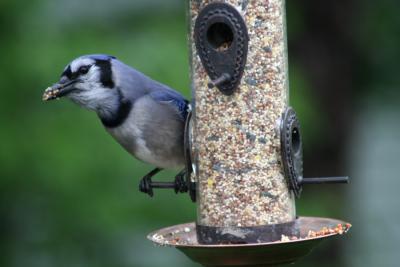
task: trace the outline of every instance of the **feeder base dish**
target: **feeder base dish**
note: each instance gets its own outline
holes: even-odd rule
[[[340,220],[327,218],[307,217],[298,217],[294,227],[298,227],[299,235],[296,240],[288,240],[292,237],[283,237],[281,241],[264,243],[207,245],[199,244],[197,240],[195,223],[182,224],[164,228],[149,234],[147,238],[158,245],[175,247],[181,251],[192,260],[205,266],[211,267],[224,266],[268,266],[281,264],[292,263],[310,253],[312,249],[318,245],[323,240],[330,238],[340,233],[328,231],[322,235],[317,234],[324,228],[330,229],[335,228],[339,225],[347,225],[344,229],[343,233],[348,232],[349,224]],[[312,232],[314,237],[310,237],[310,231]]]

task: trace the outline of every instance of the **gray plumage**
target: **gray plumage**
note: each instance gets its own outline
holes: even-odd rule
[[[49,100],[64,96],[81,106],[96,112],[106,129],[127,151],[140,160],[161,168],[176,168],[184,166],[183,145],[184,124],[187,114],[187,102],[182,95],[167,86],[155,81],[111,56],[103,55],[86,55],[73,60],[65,69],[59,82],[46,90],[43,99]]]

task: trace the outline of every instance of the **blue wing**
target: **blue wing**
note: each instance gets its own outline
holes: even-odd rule
[[[157,101],[157,102],[164,103],[174,106],[178,111],[180,115],[183,120],[187,120],[186,119],[188,112],[188,101],[185,99],[178,93],[171,90],[164,90],[162,91],[158,91],[150,93],[150,95],[153,99]]]

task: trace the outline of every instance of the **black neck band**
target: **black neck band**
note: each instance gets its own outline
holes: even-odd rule
[[[117,111],[113,116],[109,117],[102,117],[100,116],[101,121],[105,127],[110,128],[114,128],[120,126],[127,118],[130,112],[132,107],[132,103],[128,100],[121,98],[120,103],[120,104]]]

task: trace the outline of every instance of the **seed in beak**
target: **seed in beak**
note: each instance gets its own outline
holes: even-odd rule
[[[56,99],[58,94],[60,90],[57,88],[48,87],[45,91],[42,98],[44,102],[45,101],[52,100],[52,99]]]

